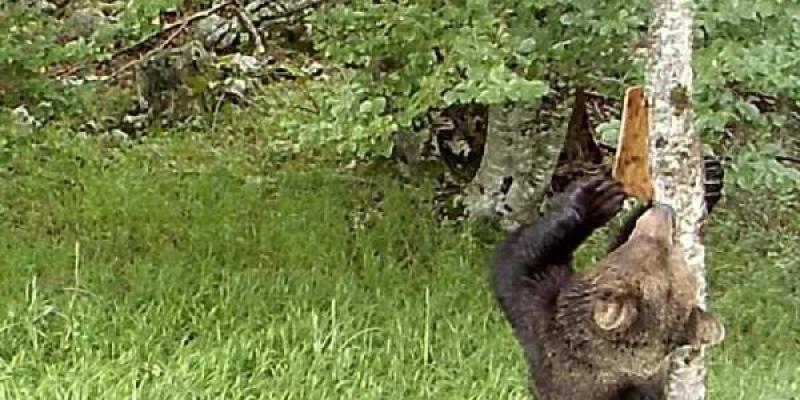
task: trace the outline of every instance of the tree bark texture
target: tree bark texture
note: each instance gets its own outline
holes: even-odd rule
[[[652,0],[653,12],[650,30],[650,53],[647,71],[647,91],[650,110],[649,125],[650,161],[655,201],[671,205],[678,213],[676,238],[685,255],[688,264],[698,280],[697,296],[701,305],[705,305],[706,287],[705,281],[704,248],[701,239],[702,224],[705,218],[702,171],[702,147],[700,139],[693,129],[692,94],[692,41],[693,5],[691,0]],[[705,371],[702,351],[681,351],[672,359],[670,379],[667,390],[669,400],[699,400],[705,398]]]
[[[494,219],[499,216],[505,229],[512,229],[535,218],[549,186],[552,174],[565,140],[573,96],[569,90],[553,90],[537,104],[515,103],[493,106],[489,108],[487,135],[483,158],[478,172],[468,187],[465,201],[469,214],[474,217]]]

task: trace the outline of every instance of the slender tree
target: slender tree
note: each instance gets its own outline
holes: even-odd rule
[[[466,201],[471,216],[493,218],[499,215],[501,221],[506,228],[511,229],[534,218],[547,189],[560,152],[563,148],[573,102],[572,91],[553,90],[536,104],[516,102],[490,107],[485,152],[479,169],[468,189]]]
[[[653,14],[650,29],[650,51],[647,72],[647,94],[649,105],[650,161],[655,201],[671,205],[678,212],[677,238],[689,265],[698,280],[698,299],[701,305],[705,304],[706,293],[704,255],[701,232],[705,216],[702,162],[702,145],[699,136],[693,129],[692,94],[692,41],[693,5],[691,0],[652,0]],[[669,399],[693,400],[705,398],[705,371],[702,351],[685,351],[680,352],[672,359],[670,380],[667,390]]]

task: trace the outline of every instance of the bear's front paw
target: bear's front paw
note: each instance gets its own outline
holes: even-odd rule
[[[568,198],[569,204],[577,213],[582,221],[593,228],[600,227],[604,225],[619,212],[621,208],[626,195],[621,184],[616,181],[603,178],[595,178],[582,183],[572,192]]]

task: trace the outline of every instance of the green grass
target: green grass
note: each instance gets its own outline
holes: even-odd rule
[[[487,261],[491,248],[470,227],[441,225],[430,216],[429,189],[410,186],[385,175],[354,176],[331,167],[291,162],[277,169],[247,145],[212,146],[203,138],[185,138],[125,148],[98,141],[64,141],[19,149],[0,187],[0,399],[524,399],[527,393],[525,371],[517,345],[487,290]],[[727,324],[728,341],[712,351],[710,383],[714,399],[797,399],[800,394],[800,270],[798,266],[800,217],[790,208],[779,213],[797,225],[772,225],[770,232],[755,218],[740,218],[751,195],[732,192],[709,231],[708,245],[713,308]]]

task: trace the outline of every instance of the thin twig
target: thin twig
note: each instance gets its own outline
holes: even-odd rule
[[[114,80],[125,71],[134,66],[149,58],[155,53],[164,49],[194,21],[205,18],[225,7],[234,4],[234,0],[226,0],[208,9],[198,12],[167,26],[160,31],[148,37],[128,48],[116,53],[112,58],[129,51],[154,38],[174,30],[166,40],[161,43],[155,48],[147,52],[144,56],[130,62],[111,74],[110,80]]]
[[[236,7],[234,11],[237,15],[239,19],[247,30],[253,36],[256,48],[256,54],[263,54],[266,50],[261,36],[252,21],[249,17],[240,7]]]
[[[111,74],[110,79],[114,80],[125,71],[130,68],[139,63],[150,58],[154,54],[162,50],[178,36],[188,26],[188,22],[185,22],[174,32],[164,41],[157,47],[149,51],[142,57],[134,60],[126,64],[122,67],[116,71]]]
[[[597,97],[608,100],[613,101],[619,101],[619,99],[613,96],[601,93],[596,91],[590,90],[584,90],[584,93],[593,97]]]
[[[215,133],[218,114],[221,108],[223,102],[225,98],[225,92],[223,91],[220,95],[214,107],[212,118],[211,131],[213,133]]]
[[[89,63],[78,63],[78,64],[70,66],[70,67],[62,71],[57,73],[56,76],[59,78],[63,78],[70,77],[77,72],[85,68],[89,67]]]
[[[775,157],[776,161],[780,162],[798,164],[800,165],[800,158],[796,157],[779,155]]]
[[[267,22],[273,20],[283,19],[303,11],[309,8],[315,7],[323,3],[326,0],[309,0],[304,3],[290,9],[284,7],[285,12],[274,15],[266,18],[259,22]]]
[[[326,0],[311,0],[294,8],[286,10],[286,12],[280,13],[260,19],[258,21],[259,26],[263,28],[284,22],[288,20],[295,15],[307,9],[315,7],[323,3]]]
[[[135,51],[147,43],[176,29],[183,30],[189,24],[199,19],[207,17],[228,6],[235,4],[235,0],[226,0],[205,10],[200,11],[185,18],[170,24],[166,26],[159,31],[152,34],[144,38],[130,46],[115,52],[111,57],[111,59],[115,59],[121,55]]]
[[[611,144],[595,139],[595,143],[601,148],[611,153],[613,153],[617,151],[617,147]]]
[[[317,114],[321,113],[321,108],[317,101],[316,100],[311,94],[308,89],[305,85],[299,85],[300,93],[309,100],[313,107],[312,113],[316,113]]]
[[[145,56],[126,64],[121,68],[110,75],[108,80],[114,80],[123,72],[135,65],[150,57],[156,51],[163,49],[192,23],[197,20],[207,17],[222,9],[235,3],[235,0],[226,0],[208,9],[196,13],[166,26],[159,31],[154,33],[123,49],[119,50],[110,56],[109,61],[117,58],[124,54],[133,52],[153,40],[172,31],[177,29],[177,32],[172,33],[164,42],[155,49],[148,52]],[[99,62],[93,62],[89,63],[83,63],[72,67],[58,74],[59,77],[65,77],[70,76],[80,70],[89,67],[91,63],[95,65]]]

